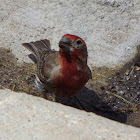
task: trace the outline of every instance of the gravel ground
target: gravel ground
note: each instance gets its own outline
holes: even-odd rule
[[[110,70],[106,68],[92,68],[93,74],[93,79],[88,82],[83,90],[75,96],[70,98],[62,98],[56,97],[55,100],[57,102],[90,112],[94,112],[95,113],[117,121],[140,127],[140,110],[139,112],[140,106],[140,75],[139,58],[136,63],[129,65],[125,70],[121,71]],[[42,93],[39,92],[34,86],[34,81],[36,72],[36,68],[35,64],[29,63],[17,63],[17,58],[13,55],[12,50],[8,50],[1,47],[0,56],[0,89],[4,89],[7,88],[19,92],[24,92],[28,94],[31,94],[36,96],[43,97]]]

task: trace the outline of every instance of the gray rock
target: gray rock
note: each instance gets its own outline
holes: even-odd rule
[[[140,44],[140,31],[139,33],[140,25],[140,9],[139,11],[140,4],[139,0],[102,0],[91,0],[85,1],[77,0],[65,1],[61,0],[53,1],[49,0],[49,1],[36,0],[32,1],[23,0],[25,1],[16,1],[2,0],[1,5],[1,14],[0,18],[1,22],[0,29],[1,36],[0,39],[1,43],[1,47],[12,48],[14,53],[19,59],[19,61],[29,61],[25,54],[30,53],[22,47],[20,43],[28,42],[45,38],[49,38],[51,42],[53,48],[58,50],[58,43],[62,35],[67,34],[65,33],[75,34],[82,37],[86,42],[88,47],[89,53],[89,64],[92,66],[104,66],[112,68],[123,65],[134,57],[136,53],[136,46]]]
[[[0,90],[0,97],[1,95],[0,102],[0,140],[7,140],[12,139],[17,140],[21,139],[22,140],[28,139],[29,140],[44,140],[48,139],[55,140],[86,140],[84,139],[93,140],[103,140],[101,139],[110,140],[119,140],[121,139],[126,140],[130,139],[131,140],[139,140],[140,136],[140,129],[122,124],[96,115],[92,113],[89,113],[56,103],[48,101],[47,100],[23,93],[19,93],[13,92],[9,90]]]
[[[131,60],[137,54],[136,46],[140,44],[140,0],[87,0],[83,1],[79,0],[46,0],[48,1],[40,0],[24,0],[20,1],[16,0],[1,0],[0,9],[0,40],[1,44],[0,47],[8,48],[12,49],[19,62],[31,62],[27,56],[30,52],[21,46],[21,43],[33,41],[48,38],[51,42],[52,48],[58,50],[58,43],[60,39],[64,34],[68,33],[77,35],[83,38],[87,44],[89,52],[89,62],[90,66],[105,66],[111,68],[120,67]],[[34,139],[38,140],[55,139],[67,140],[76,139],[87,139],[91,140],[95,139],[118,140],[122,139],[125,140],[139,140],[140,136],[140,129],[115,122],[96,115],[95,114],[82,111],[56,103],[50,102],[46,100],[22,93],[17,93],[6,90],[0,90],[0,139],[5,140],[13,139],[16,140]]]

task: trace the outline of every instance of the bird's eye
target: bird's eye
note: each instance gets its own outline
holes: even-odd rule
[[[78,44],[82,44],[82,41],[81,40],[77,40],[76,44],[77,43]]]

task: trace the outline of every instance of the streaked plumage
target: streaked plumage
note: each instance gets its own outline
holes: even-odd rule
[[[72,96],[80,91],[91,77],[91,73],[89,68],[87,65],[87,48],[85,43],[80,37],[68,34],[67,34],[62,37],[62,38],[59,43],[59,51],[55,51],[51,50],[50,46],[50,42],[47,39],[29,43],[23,43],[22,45],[31,51],[32,51],[35,56],[37,60],[37,73],[36,84],[39,89],[46,92],[53,93],[57,96],[63,97],[67,97]]]

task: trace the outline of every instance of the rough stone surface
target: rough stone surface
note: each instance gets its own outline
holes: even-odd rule
[[[58,103],[54,103],[47,100],[23,93],[19,93],[13,92],[9,90],[0,90],[0,140],[7,140],[12,139],[17,140],[21,139],[22,140],[28,139],[29,140],[33,139],[40,140],[44,140],[48,139],[55,140],[87,140],[85,139],[92,140],[121,140],[119,139],[126,140],[139,140],[140,136],[140,129],[122,124],[96,115],[92,113],[88,113],[84,111],[77,110],[73,108],[62,105]]]
[[[10,48],[17,57],[19,62],[31,62],[28,58],[29,51],[25,49],[21,46],[21,43],[33,41],[48,38],[51,42],[52,48],[58,50],[58,43],[62,35],[68,33],[77,35],[83,38],[87,44],[89,52],[89,62],[90,66],[105,66],[111,68],[123,65],[135,56],[136,52],[136,46],[140,44],[140,0],[84,0],[86,1],[78,0],[46,0],[48,1],[40,0],[24,0],[20,1],[16,0],[1,0],[0,9],[0,40],[1,44],[0,47]],[[77,110],[57,103],[49,102],[49,101],[22,93],[17,93],[6,90],[0,90],[0,139],[4,140],[15,139],[13,140],[19,139],[23,140],[28,139],[44,140],[49,139],[71,140],[72,139],[78,140],[79,139],[89,139],[121,140],[119,139],[128,140],[139,140],[140,136],[140,129],[122,124],[103,118],[92,113]]]
[[[127,62],[135,56],[136,52],[136,46],[140,44],[140,1],[138,0],[87,0],[83,1],[79,0],[65,0],[46,0],[48,1],[40,0],[25,0],[21,1],[15,0],[1,0],[0,13],[1,11],[0,18],[1,23],[0,26],[0,37],[1,47],[11,48],[16,55],[19,59],[19,61],[30,61],[26,56],[28,51],[24,49],[20,44],[24,42],[28,42],[45,38],[49,38],[51,42],[53,48],[58,50],[58,43],[62,35],[67,33],[74,34],[81,36],[86,42],[88,47],[89,53],[89,62],[91,66],[102,66],[111,67],[120,66]]]

